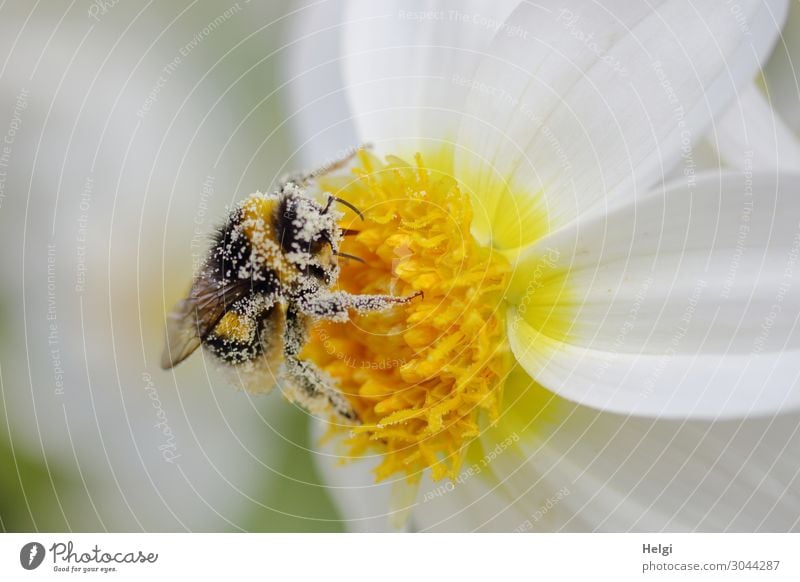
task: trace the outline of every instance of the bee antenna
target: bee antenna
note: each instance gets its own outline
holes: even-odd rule
[[[323,215],[327,213],[332,205],[332,203],[337,199],[334,197],[329,197],[325,206],[321,212]]]
[[[341,257],[356,261],[361,263],[366,264],[365,260],[359,257],[345,253],[339,252],[335,252],[333,253],[337,256],[341,256]]]
[[[361,220],[364,220],[364,216],[362,212],[356,207],[347,201],[337,197],[332,197],[329,201],[329,205],[331,201],[335,201],[349,208],[355,212]]]
[[[350,236],[360,234],[361,231],[356,230],[347,228],[343,229],[340,229],[342,236]]]

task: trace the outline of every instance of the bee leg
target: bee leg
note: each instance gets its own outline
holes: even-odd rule
[[[372,144],[366,143],[354,148],[352,148],[340,157],[310,172],[301,172],[289,175],[282,180],[283,183],[292,182],[301,186],[305,186],[314,179],[329,173],[340,169],[347,165],[358,153],[359,151],[372,149]]]
[[[289,385],[285,391],[287,398],[302,405],[311,412],[323,414],[331,408],[344,420],[352,422],[358,422],[358,415],[341,392],[334,387],[334,381],[311,362],[299,359],[298,354],[307,341],[307,317],[290,307],[286,314],[286,323],[284,335],[284,348],[285,366],[289,376]]]
[[[421,291],[409,296],[351,294],[341,291],[320,290],[314,293],[307,294],[296,299],[295,304],[306,315],[334,321],[347,321],[349,317],[348,309],[353,309],[362,313],[384,311],[396,305],[408,303],[415,298],[424,295]]]

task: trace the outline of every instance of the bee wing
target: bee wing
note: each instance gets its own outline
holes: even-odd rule
[[[167,317],[166,342],[161,358],[161,368],[167,370],[178,364],[194,352],[201,344],[198,322],[198,315],[194,314],[194,303],[188,298],[178,303],[175,309]]]
[[[201,275],[195,282],[188,296],[177,304],[175,308],[167,317],[166,343],[161,358],[161,367],[166,370],[173,367],[185,359],[195,351],[220,320],[230,305],[247,294],[250,282],[239,282],[225,286],[219,286],[211,279]]]

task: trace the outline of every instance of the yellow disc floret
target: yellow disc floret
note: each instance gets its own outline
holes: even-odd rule
[[[400,471],[413,480],[429,467],[435,479],[455,476],[470,440],[479,435],[479,415],[496,418],[500,410],[502,386],[513,362],[506,337],[503,295],[511,273],[507,259],[490,248],[479,246],[469,232],[473,214],[469,200],[452,176],[426,166],[419,154],[414,164],[390,156],[385,163],[363,151],[353,176],[326,178],[320,185],[326,190],[362,209],[365,221],[352,217],[341,226],[359,232],[346,238],[341,250],[365,262],[341,261],[340,288],[353,293],[388,293],[405,296],[421,291],[424,295],[386,312],[363,315],[354,313],[348,323],[318,323],[304,354],[333,376],[355,407],[363,424],[352,428],[348,442],[355,457],[377,446],[384,459],[376,471],[379,480]]]

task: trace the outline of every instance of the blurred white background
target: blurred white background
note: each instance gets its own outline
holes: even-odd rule
[[[225,215],[226,206],[253,191],[269,189],[281,175],[295,169],[287,132],[281,66],[293,18],[303,17],[300,3],[211,1],[137,2],[125,0],[11,0],[0,2],[0,235],[3,247],[3,275],[0,279],[0,527],[5,530],[170,530],[340,530],[336,515],[313,467],[306,428],[308,417],[276,394],[256,398],[226,386],[212,363],[197,355],[169,374],[158,369],[164,315],[188,287],[194,265],[205,251],[208,234]]]

